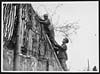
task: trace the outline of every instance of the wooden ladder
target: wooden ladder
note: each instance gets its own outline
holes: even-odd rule
[[[44,35],[50,46],[52,51],[54,54],[55,60],[56,58],[57,63],[61,70],[62,72],[63,70],[63,69],[61,65],[57,56],[52,45],[50,40],[49,39],[48,35],[46,34]]]

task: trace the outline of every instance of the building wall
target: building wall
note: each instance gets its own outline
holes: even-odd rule
[[[17,52],[18,52],[16,60],[16,70],[19,71],[62,71],[61,65],[60,65],[58,60],[57,62],[57,57],[55,57],[54,52],[51,48],[49,43],[47,39],[46,40],[45,32],[43,28],[43,24],[41,24],[35,19],[35,15],[37,14],[33,9],[31,5],[32,4],[22,4],[20,5],[19,20],[18,36],[17,40],[18,38],[17,47]],[[14,57],[13,52],[15,50],[10,50],[7,48],[8,49],[3,48],[3,62],[4,60],[3,65],[4,72],[5,71],[9,71],[13,70],[14,65],[12,64],[14,63],[13,60],[13,55]],[[22,46],[27,47],[27,54],[25,55],[21,55],[21,51],[22,47],[21,49]],[[13,61],[8,61],[7,59],[9,58]],[[7,56],[9,55],[6,53],[10,53],[11,52],[10,56]],[[26,41],[22,40],[25,38]]]

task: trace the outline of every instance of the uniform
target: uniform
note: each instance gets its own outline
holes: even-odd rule
[[[50,36],[50,29],[49,31],[50,20],[48,19],[44,20],[42,19],[38,16],[36,16],[37,21],[41,22],[39,23],[45,25],[43,26],[45,31],[48,36]]]
[[[67,71],[66,59],[67,61],[68,59],[66,52],[67,48],[67,47],[64,43],[61,47],[64,49],[60,49],[58,54],[58,58],[61,64],[63,69],[65,70],[63,71]]]
[[[53,45],[54,42],[54,30],[52,25],[51,24],[49,19],[48,18],[44,20],[43,19],[42,20],[39,16],[35,18],[38,20],[41,24],[43,24],[44,29],[50,40]],[[47,17],[47,15],[43,15],[46,17]]]

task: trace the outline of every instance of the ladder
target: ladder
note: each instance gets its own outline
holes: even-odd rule
[[[63,70],[63,69],[59,61],[59,59],[58,59],[53,47],[52,46],[52,45],[47,34],[44,35],[50,46],[52,51],[54,54],[55,60],[56,58],[57,63],[61,70],[62,72]]]

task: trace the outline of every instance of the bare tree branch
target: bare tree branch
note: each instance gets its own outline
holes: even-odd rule
[[[71,35],[76,34],[77,34],[77,30],[79,29],[79,25],[77,25],[74,21],[73,23],[69,23],[63,26],[59,27],[54,27],[54,30],[59,32],[63,33],[65,37],[69,37],[70,41],[72,42],[70,38]]]

